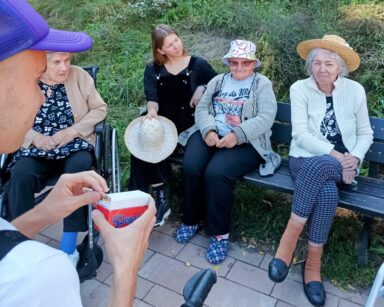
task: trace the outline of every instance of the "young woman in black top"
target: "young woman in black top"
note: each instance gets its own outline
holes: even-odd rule
[[[144,86],[147,103],[147,115],[145,115],[145,119],[157,118],[158,115],[164,116],[173,121],[179,134],[194,125],[194,109],[205,90],[205,85],[217,74],[207,61],[197,56],[190,56],[185,49],[179,35],[176,30],[167,25],[157,25],[151,35],[152,41],[153,62],[147,64],[144,74]],[[165,218],[169,216],[170,210],[166,202],[164,185],[165,173],[165,163],[161,162],[156,164],[147,163],[131,155],[131,174],[129,184],[129,190],[137,189],[147,192],[150,185],[152,186],[156,202],[157,212],[157,218],[155,226],[160,226],[164,224]]]

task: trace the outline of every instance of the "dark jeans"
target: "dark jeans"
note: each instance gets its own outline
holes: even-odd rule
[[[41,158],[23,157],[16,162],[11,171],[11,177],[8,188],[9,202],[12,220],[34,207],[34,194],[40,192],[46,185],[49,178],[58,175],[66,173],[75,173],[90,170],[94,162],[93,153],[86,151],[79,151],[66,158],[57,160],[49,160]],[[87,206],[80,208],[64,219],[64,231],[74,232],[87,230]]]
[[[183,223],[187,225],[199,224],[205,218],[205,230],[208,235],[219,235],[229,233],[230,227],[230,214],[234,197],[233,192],[236,180],[240,179],[248,172],[256,168],[263,160],[253,146],[247,143],[229,149],[212,147],[207,146],[203,139],[200,132],[195,132],[188,141],[184,157],[183,168],[184,194],[184,212]]]
[[[167,171],[166,167],[166,162],[162,161],[156,164],[143,161],[131,155],[131,164],[130,177],[128,185],[128,190],[140,190],[147,193],[149,189],[149,185],[160,183],[164,183],[166,179]]]

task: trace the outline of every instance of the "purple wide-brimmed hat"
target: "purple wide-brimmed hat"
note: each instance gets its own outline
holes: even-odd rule
[[[0,0],[0,61],[1,61],[17,53],[27,49],[50,51],[73,52],[80,52],[88,49],[92,46],[93,42],[90,36],[85,33],[79,32],[62,31],[54,29],[50,29],[47,23],[29,4],[26,0]]]

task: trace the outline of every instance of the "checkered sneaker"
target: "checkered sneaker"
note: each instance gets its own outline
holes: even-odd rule
[[[211,237],[206,256],[207,260],[212,264],[216,264],[215,265],[219,264],[224,261],[228,253],[229,241],[228,239],[221,239],[219,242],[215,237]]]
[[[199,226],[198,224],[194,225],[189,225],[181,224],[179,228],[177,229],[176,234],[176,241],[179,243],[187,243],[192,237],[196,235],[196,234],[199,230]]]

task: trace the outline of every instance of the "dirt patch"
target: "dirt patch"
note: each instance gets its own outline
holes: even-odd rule
[[[195,55],[200,56],[209,61],[215,59],[219,60],[227,53],[231,39],[215,36],[211,34],[207,33],[195,33],[191,34],[183,34],[181,35],[184,41],[184,43],[189,53]]]

